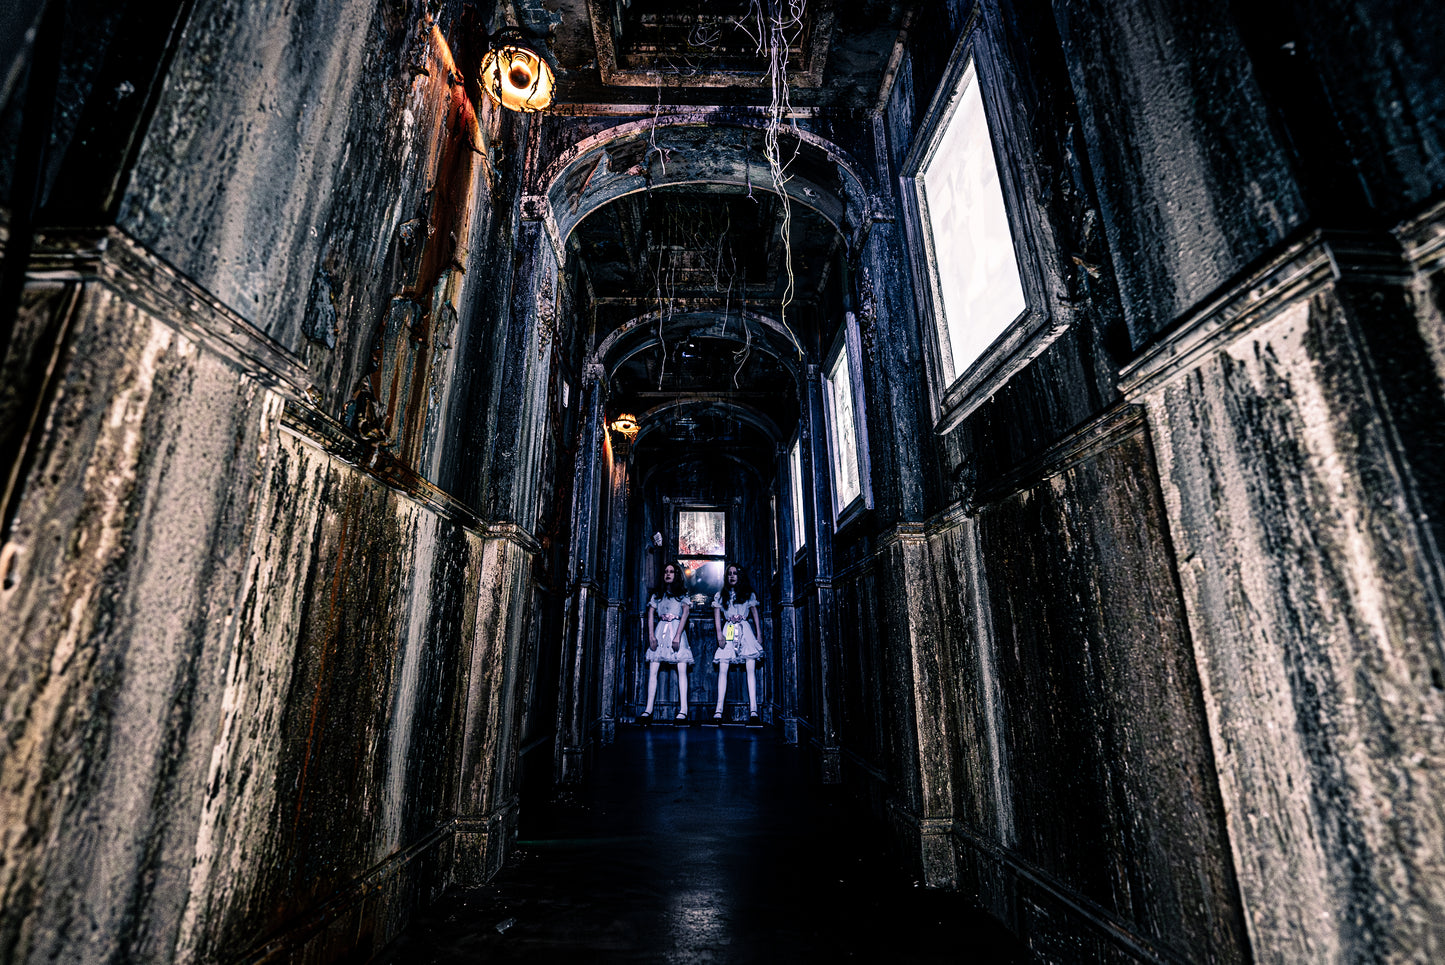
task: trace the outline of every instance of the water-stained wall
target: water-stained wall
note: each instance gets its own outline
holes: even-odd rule
[[[837,722],[842,778],[892,831],[924,882],[972,890],[1047,960],[1428,960],[1439,947],[1437,783],[1441,601],[1437,510],[1442,388],[1438,349],[1439,151],[1440,85],[1414,68],[1439,35],[1400,11],[1341,9],[1359,51],[1343,53],[1344,28],[1305,14],[1280,20],[1254,10],[1199,12],[1164,3],[1121,7],[1023,2],[939,5],[926,32],[910,31],[875,140],[844,140],[887,172],[898,217],[872,226],[852,268],[862,342],[870,435],[918,440],[872,462],[876,508],[826,539],[835,639],[808,653],[819,697]],[[933,333],[921,232],[907,188],[960,55],[976,59],[1031,307],[1056,327],[1042,349],[961,418],[949,419],[942,386],[927,378]],[[1328,112],[1320,105],[1369,101],[1351,59],[1394,92],[1393,108]],[[807,490],[823,536],[831,514],[824,447]]]
[[[217,2],[194,4],[141,99],[130,148],[116,156],[110,140],[76,136],[51,163],[60,172],[93,164],[119,193],[87,190],[50,211],[4,370],[4,414],[22,455],[14,498],[6,501],[0,668],[5,681],[0,956],[9,961],[207,961],[363,958],[395,936],[414,908],[452,881],[481,881],[497,869],[515,830],[521,705],[541,530],[552,514],[552,478],[569,473],[546,347],[569,329],[533,303],[530,274],[513,297],[518,167],[500,160],[525,133],[462,79],[475,27],[458,5],[348,4],[302,8]],[[144,12],[127,8],[105,23],[95,76],[110,77],[137,56],[116,39],[139,35]],[[84,132],[94,112],[83,88],[66,94]]]

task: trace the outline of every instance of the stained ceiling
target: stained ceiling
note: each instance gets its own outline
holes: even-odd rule
[[[661,129],[644,123],[638,134],[611,142],[590,160],[579,161],[558,183],[552,204],[581,221],[563,226],[577,271],[585,275],[597,322],[594,345],[628,332],[609,360],[609,410],[632,411],[644,418],[638,451],[674,452],[679,445],[727,451],[764,466],[799,422],[799,345],[818,342],[803,327],[817,324],[843,246],[844,178],[829,157],[800,149],[799,136],[789,131],[780,138],[799,199],[785,205],[773,189],[762,159],[763,132],[698,125]],[[769,57],[784,56],[792,116],[858,115],[875,109],[911,15],[909,3],[835,0],[660,0],[520,0],[508,16],[525,34],[545,40],[558,75],[556,115],[626,114],[628,108],[767,107],[773,100]],[[764,43],[760,12],[779,4],[799,16],[782,45]],[[658,182],[684,165],[691,173],[683,185]],[[596,209],[581,200],[588,191],[604,197]]]
[[[765,54],[759,53],[757,8],[751,0],[518,0],[514,19],[525,33],[545,39],[558,67],[559,107],[595,104],[654,104],[766,105],[771,97]],[[803,108],[865,110],[875,106],[911,4],[878,0],[810,0],[802,6],[802,26],[789,45],[788,58],[792,105]]]
[[[780,304],[788,287],[791,267],[794,300],[813,301],[826,276],[830,257],[840,240],[832,225],[815,211],[794,203],[790,212],[791,259],[785,257],[782,206],[777,195],[761,189],[747,191],[727,185],[684,188],[668,187],[627,195],[601,208],[580,223],[574,231],[598,304],[608,304],[705,299],[741,305],[744,299],[754,306]]]

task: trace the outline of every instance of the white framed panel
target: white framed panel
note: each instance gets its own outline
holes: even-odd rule
[[[950,111],[941,121],[942,130],[932,154],[924,164],[917,179],[920,206],[932,245],[931,264],[943,345],[946,350],[945,368],[949,383],[976,362],[996,339],[1017,321],[1027,308],[1015,248],[974,61],[969,59]]]
[[[1050,345],[1068,326],[1068,319],[1052,317],[1047,309],[1042,268],[1032,253],[1050,233],[1027,216],[1023,184],[1033,177],[1029,147],[1019,142],[1002,83],[990,60],[977,16],[956,47],[903,168],[906,229],[921,318],[925,321],[929,376],[938,432],[948,432]]]
[[[789,484],[791,513],[792,548],[795,555],[807,544],[804,504],[802,465],[802,440],[801,433],[793,439],[788,456],[790,486]]]
[[[858,513],[872,506],[866,427],[866,410],[856,315],[848,312],[825,362],[822,379],[835,525],[835,529],[843,525]]]

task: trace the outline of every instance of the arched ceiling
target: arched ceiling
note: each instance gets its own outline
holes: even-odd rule
[[[817,342],[809,330],[816,322],[844,240],[834,226],[814,209],[793,205],[786,245],[783,239],[784,209],[778,195],[757,188],[750,193],[734,185],[670,186],[626,195],[596,209],[573,230],[571,263],[587,277],[596,321],[593,357],[608,374],[613,411],[657,412],[659,418],[682,418],[668,405],[690,401],[744,405],[758,410],[784,439],[798,423],[799,387],[804,346]],[[770,455],[779,438],[756,451]],[[790,284],[793,290],[786,311],[783,304]],[[696,438],[691,428],[681,438]]]
[[[803,304],[817,298],[841,239],[831,224],[813,209],[792,205],[788,237],[791,259],[785,250],[783,205],[777,195],[757,187],[751,192],[729,185],[703,184],[684,187],[668,187],[625,195],[598,209],[579,224],[572,233],[598,305],[685,302],[706,299],[741,307],[745,299],[752,305],[780,305],[792,275],[793,299]]]
[[[787,72],[791,112],[775,137],[787,178],[775,183],[768,160],[765,108],[773,95],[766,62],[748,28],[759,9],[753,0],[511,0],[505,20],[546,43],[558,77],[557,122],[544,129],[528,178],[528,202],[577,277],[570,290],[586,292],[593,324],[588,357],[607,371],[609,417],[626,410],[639,416],[643,428],[632,453],[663,460],[683,449],[722,447],[738,459],[768,461],[798,425],[804,357],[813,357],[842,310],[838,264],[863,239],[880,205],[869,171],[817,132],[829,130],[828,116],[873,111],[890,81],[914,4],[876,1],[806,0],[797,29],[788,33]]]

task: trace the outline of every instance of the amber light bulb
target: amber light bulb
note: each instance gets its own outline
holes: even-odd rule
[[[483,88],[493,100],[509,110],[531,112],[544,110],[552,103],[555,78],[551,70],[536,52],[523,46],[509,45],[488,51],[482,62],[481,79]]]

